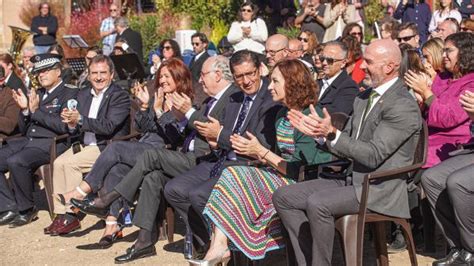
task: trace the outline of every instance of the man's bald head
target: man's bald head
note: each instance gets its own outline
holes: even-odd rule
[[[303,44],[297,39],[291,39],[289,40],[288,51],[288,58],[292,59],[296,59],[301,57],[303,53]]]
[[[401,57],[401,52],[398,46],[394,41],[387,39],[373,41],[366,49],[364,56],[364,61],[360,67],[366,72],[366,82],[370,83],[369,85],[373,87],[377,87],[398,76],[402,55]]]
[[[280,34],[276,34],[269,37],[266,42],[266,56],[268,60],[268,64],[271,68],[272,67],[277,63],[283,59],[287,57],[289,41],[287,37],[284,35]]]

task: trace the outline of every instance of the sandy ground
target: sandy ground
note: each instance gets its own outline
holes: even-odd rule
[[[135,241],[137,228],[125,228],[124,237],[121,241],[114,244],[110,249],[90,251],[77,249],[75,246],[93,243],[99,240],[102,234],[103,225],[96,217],[88,216],[83,220],[81,229],[67,236],[57,237],[48,236],[43,234],[43,228],[49,225],[51,221],[45,206],[40,206],[39,219],[30,224],[20,228],[11,229],[6,226],[0,226],[0,265],[112,265],[114,262],[113,258],[122,254]],[[156,245],[158,255],[153,257],[138,260],[129,264],[152,265],[188,265],[181,254],[182,246],[182,235],[175,233],[175,243],[168,244],[166,240],[159,241]],[[286,265],[283,252],[276,251],[267,257],[260,265]],[[404,252],[396,254],[389,255],[390,265],[410,265],[408,253]],[[375,265],[371,243],[365,243],[364,265]],[[333,265],[342,265],[342,254],[337,243],[335,243]],[[434,258],[419,255],[417,257],[419,265],[430,265]],[[178,222],[178,233],[183,230]]]

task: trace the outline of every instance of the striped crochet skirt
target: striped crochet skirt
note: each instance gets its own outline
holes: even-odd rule
[[[205,208],[203,213],[210,223],[222,230],[229,240],[231,249],[237,249],[245,254],[249,258],[253,260],[261,259],[265,257],[266,252],[284,247],[284,242],[282,234],[283,226],[280,219],[277,215],[272,202],[272,194],[279,188],[294,183],[295,181],[285,178],[280,175],[272,168],[260,168],[245,166],[233,166],[225,169],[214,188]]]

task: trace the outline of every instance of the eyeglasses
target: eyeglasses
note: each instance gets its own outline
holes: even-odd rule
[[[213,72],[215,71],[202,72],[201,70],[200,76],[203,78],[208,74],[212,72]]]
[[[460,31],[465,32],[469,31],[470,30],[466,27],[460,27]]]
[[[412,38],[416,36],[416,34],[414,35],[403,37],[399,37],[397,38],[398,42],[403,42],[401,41],[406,42],[407,42],[411,40]]]
[[[251,9],[247,9],[243,8],[242,10],[241,8],[241,12],[244,12],[251,13],[254,11]]]
[[[308,38],[298,37],[297,39],[302,42],[308,43],[309,41],[309,39]]]
[[[343,61],[345,59],[337,59],[333,58],[320,55],[319,58],[319,59],[321,62],[321,63],[325,61],[326,61],[328,65],[330,65],[334,64],[334,63],[339,61]]]
[[[362,32],[351,32],[350,35],[353,36],[362,36]]]
[[[250,72],[244,73],[238,75],[234,75],[234,79],[237,81],[243,81],[245,77],[247,77],[251,79],[255,78],[256,76],[256,74],[258,70],[256,67],[256,69]]]
[[[202,43],[195,42],[192,42],[192,45],[194,46],[198,46]]]
[[[164,46],[163,49],[166,50],[170,50],[173,48],[170,46]]]
[[[265,50],[264,53],[269,55],[271,56],[275,56],[276,54],[277,53],[281,51],[287,49],[285,48],[281,48],[281,49],[273,51],[274,50]]]
[[[117,9],[111,9],[108,11],[113,12],[117,11]]]

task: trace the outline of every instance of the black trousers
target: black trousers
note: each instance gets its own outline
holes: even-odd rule
[[[133,202],[138,189],[142,187],[138,203],[133,221],[138,227],[144,228],[150,231],[156,223],[155,220],[159,209],[163,188],[167,181],[171,178],[179,175],[185,172],[195,166],[195,158],[194,153],[183,153],[178,151],[168,150],[164,149],[156,149],[146,150],[137,160],[136,164],[120,182],[115,188],[118,193],[129,202]]]
[[[11,210],[12,211],[21,211],[26,210],[34,206],[34,200],[33,196],[34,184],[33,174],[40,166],[49,163],[50,159],[50,154],[42,149],[33,147],[27,147],[30,141],[26,138],[22,137],[11,141],[0,149],[0,212]],[[10,180],[12,185],[12,189],[8,184],[5,174],[6,172],[10,172]]]
[[[450,246],[465,249],[474,254],[474,181],[473,177],[474,169],[474,153],[470,154],[460,155],[450,158],[427,170],[423,173],[421,181],[435,218]]]
[[[210,173],[214,164],[210,162],[202,162],[195,167],[183,174],[175,177],[166,185],[164,191],[167,202],[174,207],[175,211],[182,217],[187,227],[188,232],[192,232],[194,238],[195,244],[202,246],[209,242],[210,238],[207,226],[202,213],[214,186],[218,180],[218,178],[209,179]]]
[[[94,193],[105,194],[113,190],[116,185],[122,180],[135,164],[138,158],[145,150],[155,148],[151,144],[139,142],[117,141],[108,145],[101,153],[91,170],[83,180],[88,183]],[[110,207],[110,216],[118,217],[122,205],[121,200],[115,200]]]
[[[331,265],[333,243],[335,228],[335,218],[345,215],[358,213],[359,205],[354,187],[345,185],[346,180],[315,179],[283,187],[277,190],[273,195],[273,203],[288,233],[289,237],[294,249],[295,255],[298,265]]]

